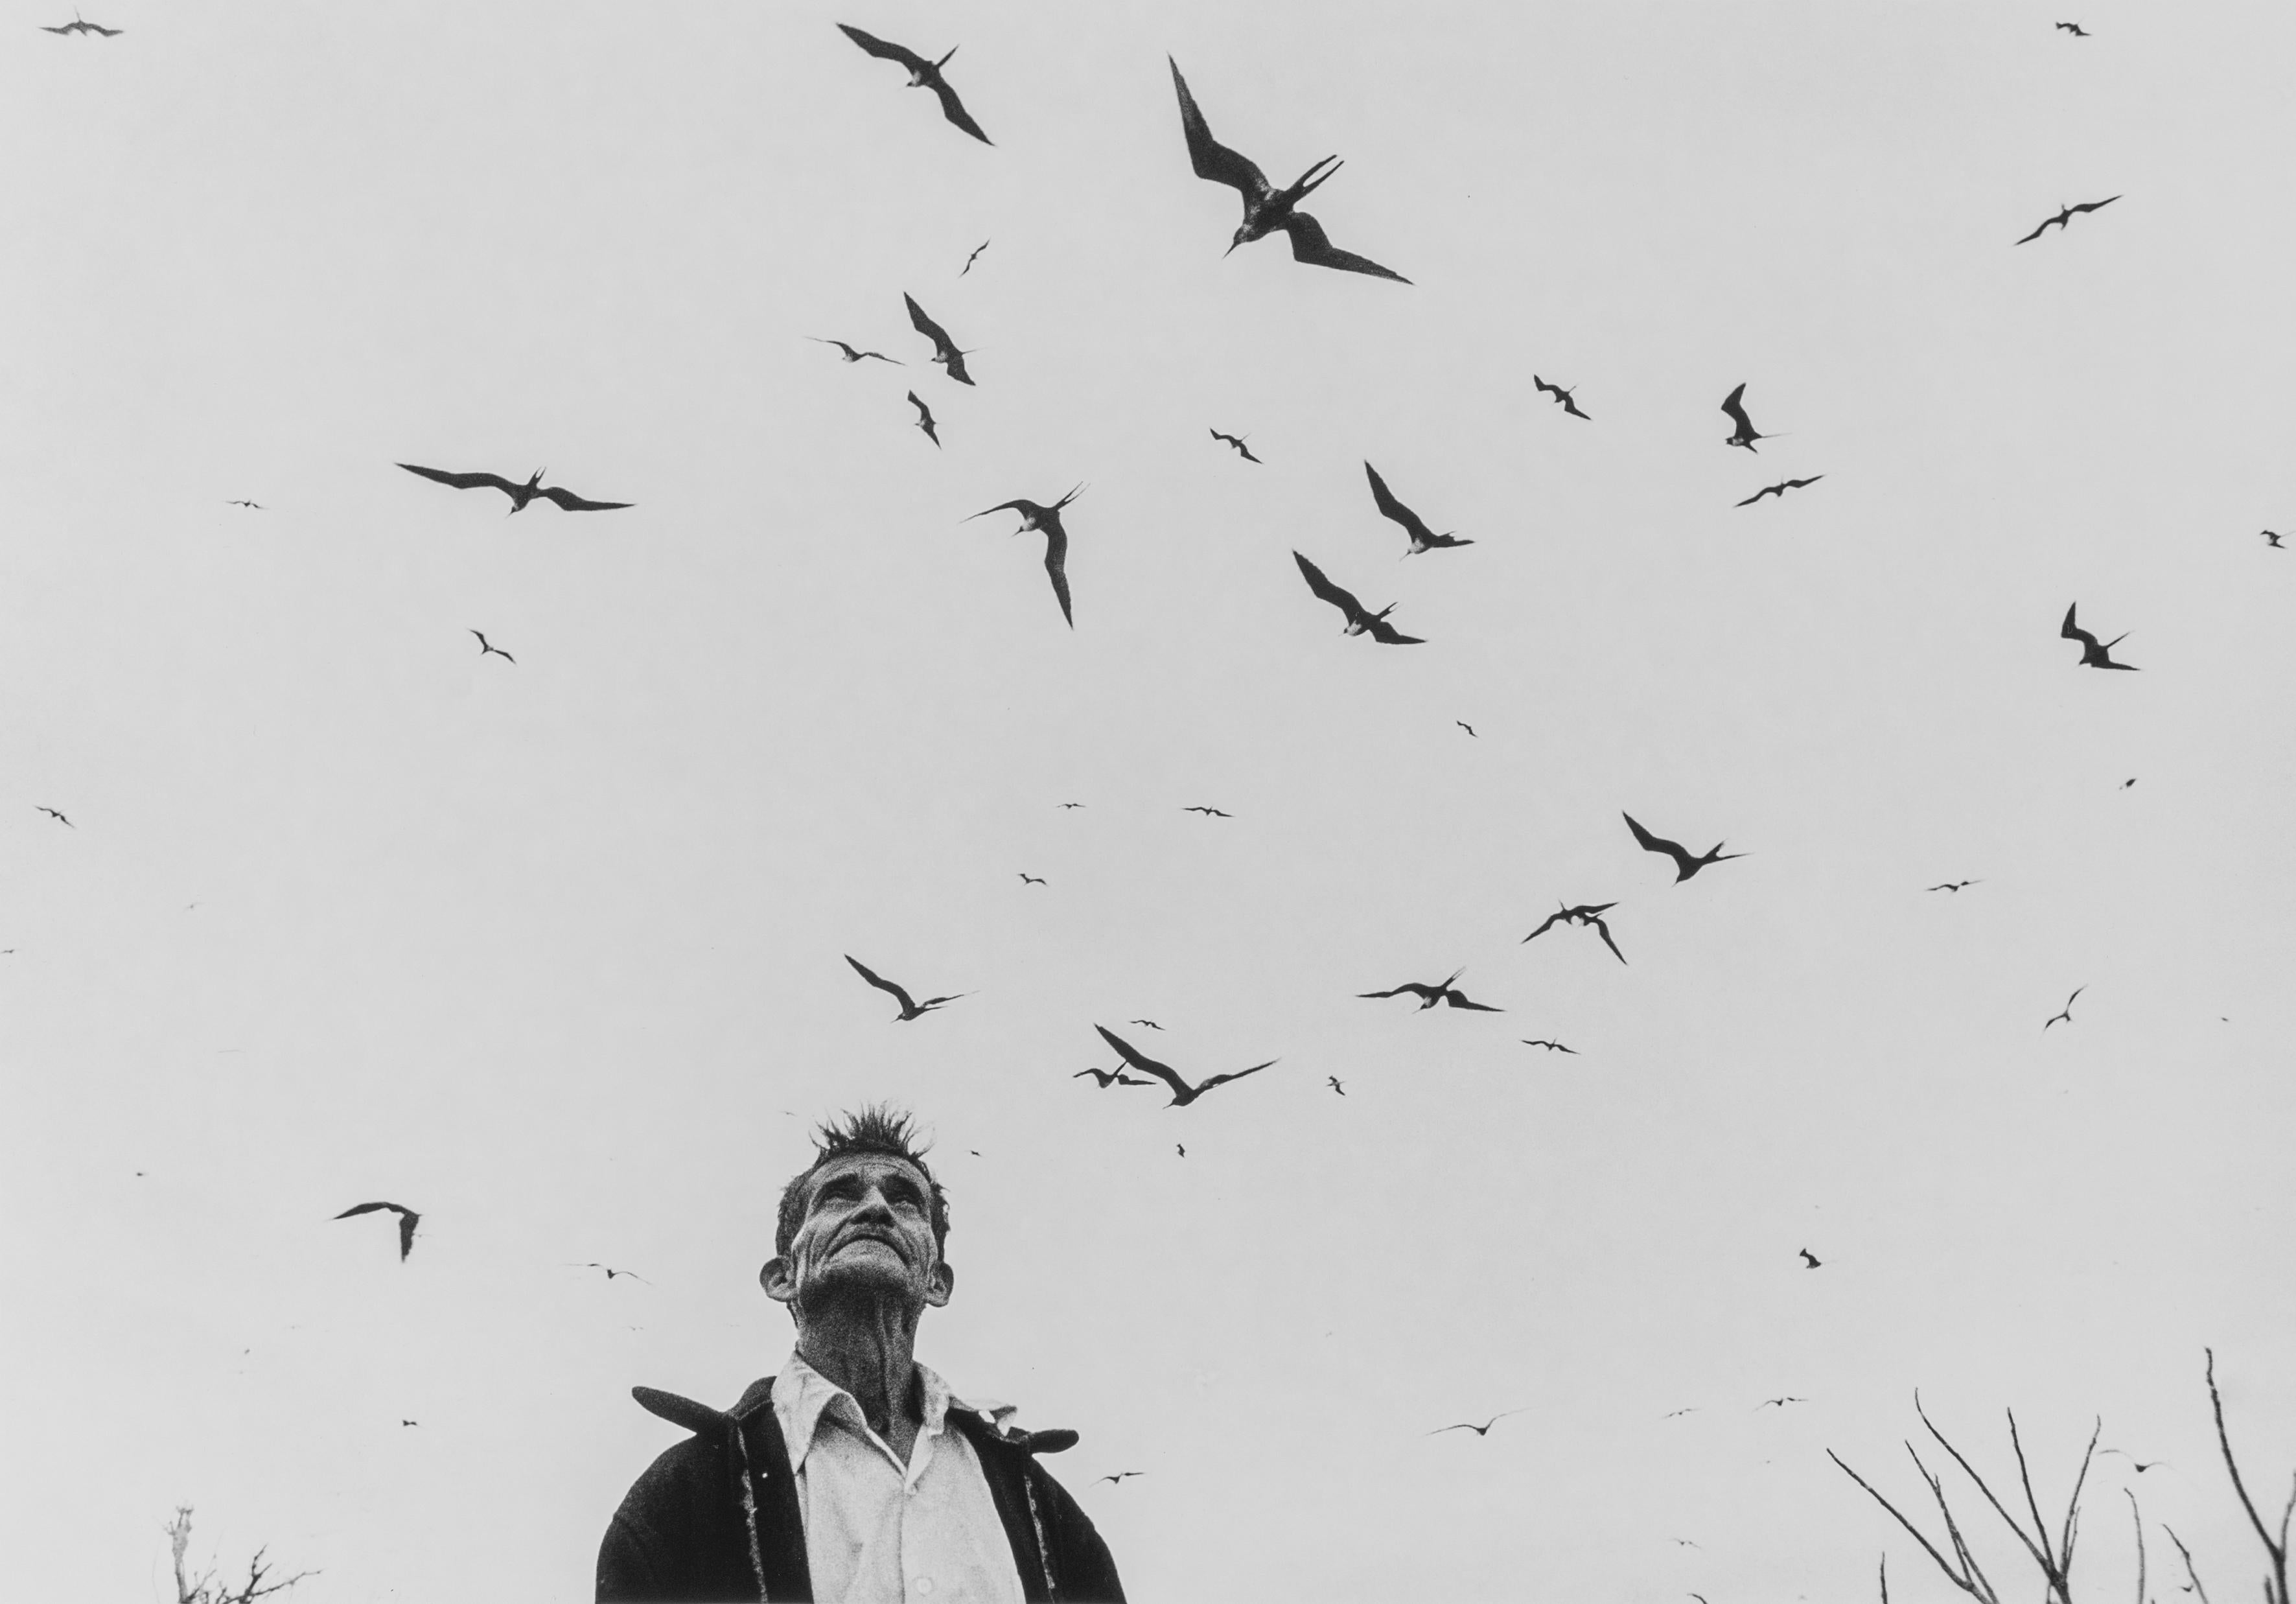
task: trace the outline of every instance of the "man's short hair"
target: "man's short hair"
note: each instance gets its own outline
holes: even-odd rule
[[[911,1115],[887,1105],[874,1104],[839,1115],[816,1127],[816,1158],[808,1168],[788,1182],[779,1199],[775,1240],[776,1256],[787,1258],[805,1216],[808,1182],[815,1172],[832,1160],[857,1154],[880,1154],[898,1158],[914,1166],[923,1176],[930,1196],[931,1219],[938,1252],[944,1252],[949,1220],[946,1194],[922,1157],[928,1145],[916,1142]]]

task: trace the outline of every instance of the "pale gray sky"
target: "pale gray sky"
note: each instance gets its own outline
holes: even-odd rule
[[[2265,1485],[2296,1458],[2290,1284],[2292,635],[2292,473],[2296,20],[2282,6],[1733,4],[94,4],[117,39],[45,35],[70,6],[20,0],[0,60],[0,947],[6,1087],[0,1544],[22,1597],[154,1598],[175,1504],[228,1557],[267,1542],[310,1604],[583,1595],[604,1519],[672,1430],[629,1402],[634,1382],[725,1402],[786,1353],[790,1327],[753,1279],[809,1120],[867,1097],[906,1102],[937,1131],[960,1284],[920,1349],[955,1385],[1084,1435],[1055,1468],[1102,1526],[1136,1599],[1861,1599],[1885,1546],[1901,1600],[1951,1595],[1822,1450],[1910,1494],[1911,1389],[1995,1469],[2009,1404],[2058,1495],[2094,1414],[2224,1588],[2255,1566],[2207,1437],[2204,1343]],[[1347,162],[1311,203],[1335,241],[1412,276],[1410,287],[1294,265],[1280,239],[1223,257],[1236,199],[1187,169],[1167,53],[1220,136],[1284,180],[1330,152]],[[1097,1022],[1198,1074],[1282,1059],[1185,1110],[1068,1077],[1109,1059]],[[938,56],[996,147],[969,140],[832,27],[841,20]],[[1079,482],[1063,629],[1030,538],[973,511]],[[419,481],[393,463],[530,473],[632,510],[577,516]],[[1292,567],[1297,547],[1427,646],[1347,640]],[[1432,523],[1477,544],[1409,559],[1364,488],[1365,459]],[[1682,885],[1627,836],[1622,809],[1665,835],[1749,852]],[[972,391],[923,365],[904,291],[976,351]],[[911,1025],[846,970],[847,951],[918,991],[975,993]],[[1624,967],[1583,930],[1520,940],[1558,901],[1609,901]],[[1353,995],[1458,968],[1486,1016]],[[2105,1460],[2084,1565],[2118,1575],[2128,1534]],[[2055,628],[2070,601],[2142,673],[2084,671]],[[424,1212],[404,1266],[386,1221],[329,1218],[373,1197]],[[1744,380],[1761,454],[1726,450],[1721,396]],[[811,334],[883,349],[910,365],[845,366]],[[2120,202],[2012,249],[2063,202]],[[1532,373],[1577,386],[1582,423],[1531,390]],[[940,418],[941,451],[911,428],[911,386]],[[1520,1407],[1485,1438],[1428,1428]]]

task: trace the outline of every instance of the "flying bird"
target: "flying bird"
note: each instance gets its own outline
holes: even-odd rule
[[[1103,1481],[1120,1485],[1121,1480],[1132,1477],[1136,1477],[1147,1474],[1140,1471],[1128,1471],[1103,1476],[1095,1479],[1094,1485]]]
[[[842,361],[849,366],[864,359],[873,358],[897,366],[905,365],[882,353],[872,350],[862,350],[840,340],[810,336],[804,337],[813,342],[830,343],[842,353]]]
[[[1660,1419],[1670,1419],[1693,1412],[1697,1412],[1701,1406],[1690,1406],[1669,1411]]]
[[[1537,1046],[1554,1051],[1558,1051],[1575,1056],[1575,1049],[1557,1041],[1545,1039],[1522,1039],[1522,1044]]]
[[[594,1262],[589,1262],[578,1264],[570,1264],[569,1267],[601,1269],[609,1281],[619,1277],[627,1277],[651,1285],[650,1281],[636,1273]]]
[[[1041,530],[1046,539],[1044,564],[1065,620],[1073,629],[1070,589],[1064,568],[1070,542],[1059,513],[1086,488],[1080,482],[1049,507],[1024,499],[1011,500],[970,516],[975,518],[1004,509],[1019,512],[1022,522],[1014,534]]]
[[[1409,993],[1421,998],[1420,1011],[1430,1009],[1440,1003],[1447,1003],[1451,1008],[1480,1011],[1505,1011],[1496,1007],[1476,1003],[1451,986],[1463,970],[1457,970],[1443,983],[1433,985],[1419,983],[1405,983],[1392,989],[1356,995],[1364,999],[1384,999]]]
[[[1345,1096],[1343,1085],[1336,1076],[1327,1076],[1327,1082],[1336,1094]]]
[[[1578,407],[1572,397],[1576,387],[1567,389],[1546,382],[1534,373],[1535,390],[1551,394],[1569,415],[1588,420],[1588,415]]]
[[[845,955],[847,962],[871,985],[893,996],[901,1007],[896,1022],[911,1021],[940,1006],[969,994],[964,993],[934,997],[921,1003],[914,1000],[904,988],[880,976],[849,955]]]
[[[966,276],[980,255],[987,250],[991,241],[984,240],[981,244],[974,249],[968,257],[964,265],[960,271],[960,277]]]
[[[498,648],[493,647],[482,632],[473,629],[469,631],[480,641],[482,650],[481,654],[496,654],[504,656],[506,661],[515,664],[515,658],[510,654]]]
[[[2080,665],[2103,669],[2138,671],[2135,666],[2112,661],[2109,654],[2112,647],[2126,637],[2126,633],[2101,645],[2095,635],[2078,627],[2075,620],[2077,603],[2070,605],[2061,628],[2060,637],[2079,641],[2084,649]]]
[[[1966,879],[1961,881],[1939,884],[1924,889],[1930,892],[1943,891],[1957,893],[1958,890],[1982,882],[1972,879]]]
[[[1722,853],[1720,841],[1703,856],[1694,857],[1677,843],[1653,835],[1631,817],[1621,813],[1639,845],[1645,851],[1671,857],[1677,865],[1677,884],[1685,881],[1709,864],[1748,855],[1744,853]]]
[[[545,470],[538,470],[522,484],[491,473],[454,473],[401,462],[398,465],[406,471],[456,489],[491,488],[502,490],[512,498],[511,513],[515,514],[537,498],[549,500],[566,511],[614,510],[635,505],[588,500],[560,487],[545,487],[539,482]]]
[[[2282,535],[2266,529],[2259,532],[2270,547],[2284,549]]]
[[[65,815],[57,810],[42,805],[36,805],[36,810],[53,818],[68,827],[76,827]]]
[[[1176,63],[1168,56],[1177,96],[1193,170],[1198,177],[1234,187],[1242,198],[1244,215],[1231,241],[1229,251],[1279,230],[1288,233],[1295,259],[1307,264],[1370,275],[1407,284],[1411,281],[1366,258],[1332,247],[1322,226],[1310,215],[1297,210],[1298,203],[1339,169],[1340,159],[1330,155],[1316,162],[1291,185],[1278,191],[1251,160],[1217,142]]]
[[[52,32],[60,36],[75,33],[100,35],[105,37],[116,37],[126,30],[109,28],[80,20],[76,11],[74,22],[59,26],[39,25],[41,30]]]
[[[938,438],[936,422],[927,404],[918,398],[913,390],[907,392],[907,399],[920,415],[914,424],[939,448],[940,444]]]
[[[1153,1021],[1143,1018],[1134,1018],[1127,1022],[1158,1030],[1161,1032],[1163,1028],[1160,1024]]]
[[[402,1418],[400,1421],[402,1427],[419,1427],[420,1422]]]
[[[1410,509],[1393,497],[1378,472],[1366,460],[1365,467],[1376,506],[1381,514],[1403,528],[1409,541],[1408,555],[1416,555],[1438,547],[1462,547],[1475,543],[1472,539],[1459,539],[1450,533],[1436,534]]]
[[[332,1217],[337,1221],[379,1211],[389,1211],[398,1216],[398,1234],[402,1262],[408,1257],[421,1216],[415,1212],[394,1203],[378,1201],[357,1205]]]
[[[1472,1431],[1480,1437],[1485,1436],[1497,1419],[1506,1418],[1514,1413],[1525,1412],[1527,1406],[1496,1414],[1480,1425],[1464,1422],[1457,1423],[1435,1429],[1423,1435],[1437,1435],[1452,1430],[1464,1429]]]
[[[2132,1468],[2139,1473],[2165,1465],[2166,1461],[2136,1462],[2134,1456],[2114,1447],[2098,1451],[2101,1455],[2116,1455],[2130,1459]]]
[[[2091,37],[2078,22],[2058,21],[2053,25],[2057,29],[2068,31],[2077,37]]]
[[[1754,441],[1763,438],[1771,438],[1756,430],[1743,407],[1742,399],[1745,383],[1742,382],[1726,397],[1720,408],[1732,419],[1735,426],[1733,434],[1725,440],[1726,445],[1743,448],[1754,452]]]
[[[1790,1403],[1809,1401],[1806,1398],[1798,1396],[1783,1396],[1766,1400],[1755,1406],[1757,1413],[1761,1407],[1777,1406],[1782,1408]]]
[[[2074,991],[2068,998],[2067,1003],[2060,1012],[2045,1021],[2044,1031],[2057,1022],[2073,1023],[2070,1010],[2073,1000],[2086,989],[2085,984]]]
[[[1821,1267],[1821,1262],[1806,1248],[1798,1251],[1799,1254],[1805,1262],[1805,1267],[1813,1270]]]
[[[1059,809],[1065,810],[1081,809],[1086,805],[1075,802],[1065,802],[1056,805]]]
[[[227,501],[225,505],[240,506],[256,510],[266,510],[263,506],[250,499],[233,499]]]
[[[1233,818],[1231,814],[1217,808],[1200,805],[1187,805],[1182,810],[1197,812],[1207,816],[1226,818]]]
[[[1369,634],[1376,642],[1396,645],[1423,644],[1423,638],[1405,636],[1385,621],[1396,605],[1392,602],[1376,613],[1369,612],[1351,593],[1330,580],[1315,563],[1294,549],[1293,555],[1302,576],[1315,596],[1339,609],[1345,618],[1342,633],[1349,636]]]
[[[1127,1075],[1121,1068],[1111,1071],[1092,1067],[1073,1073],[1070,1078],[1093,1077],[1100,1090],[1107,1090],[1112,1085],[1142,1087],[1154,1085],[1153,1082]]]
[[[2072,215],[2089,212],[2101,209],[2121,197],[2117,194],[2102,201],[2062,206],[2059,213],[2053,217],[2046,218],[2030,234],[2012,244],[2020,245],[2038,238],[2052,224],[2064,229]]]
[[[837,27],[869,55],[898,62],[910,73],[907,87],[930,87],[938,97],[947,120],[985,144],[993,144],[964,108],[955,93],[942,76],[940,70],[955,53],[955,46],[937,62],[931,62],[903,46],[876,37],[841,22]]]
[[[1215,440],[1229,444],[1243,459],[1257,464],[1261,461],[1249,448],[1244,437],[1226,433],[1212,428],[1209,432]]]
[[[964,358],[969,353],[958,348],[944,329],[927,315],[914,299],[905,292],[904,299],[914,327],[935,345],[935,353],[930,360],[943,365],[950,379],[970,385],[973,383],[965,369]]]
[[[1786,490],[1813,484],[1826,475],[1820,474],[1808,478],[1786,480],[1760,489],[1753,495],[1735,504],[1738,507],[1751,505],[1767,496],[1777,496],[1782,498]]]
[[[1604,942],[1623,965],[1626,961],[1600,916],[1617,904],[1613,903],[1596,905],[1565,906],[1548,917],[1522,940],[1526,943],[1559,923],[1576,923],[1596,930]]]
[[[1095,1024],[1095,1029],[1117,1050],[1132,1067],[1165,1082],[1175,1094],[1167,1106],[1183,1106],[1192,1103],[1207,1092],[1222,1084],[1235,1081],[1270,1066],[1278,1060],[1269,1060],[1243,1070],[1215,1075],[1191,1085],[1171,1068],[1148,1057],[1116,1035]]]
[[[1186,1156],[1184,1143],[1180,1144],[1176,1143],[1176,1149],[1177,1156],[1185,1158]]]
[[[1023,871],[1019,873],[1019,877],[1022,879],[1025,884],[1032,884],[1045,886],[1047,883],[1044,878],[1031,876]]]

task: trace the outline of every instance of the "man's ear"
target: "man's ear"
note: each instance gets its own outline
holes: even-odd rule
[[[934,1307],[945,1306],[950,1300],[955,1279],[954,1269],[945,1259],[937,1263],[928,1279],[925,1298],[928,1304]]]
[[[766,1262],[759,1272],[760,1284],[768,1296],[775,1301],[786,1304],[791,1302],[796,1295],[796,1287],[791,1266],[788,1260],[779,1255]],[[946,1302],[945,1292],[940,1301]]]

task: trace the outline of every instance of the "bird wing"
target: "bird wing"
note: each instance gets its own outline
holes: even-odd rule
[[[1377,641],[1382,644],[1424,644],[1423,638],[1406,636],[1387,622],[1383,617],[1373,617],[1366,621],[1366,631]]]
[[[1646,851],[1671,856],[1687,857],[1686,851],[1679,843],[1655,836],[1630,817],[1621,813],[1638,843]]]
[[[1751,434],[1755,431],[1742,404],[1742,392],[1746,385],[1742,382],[1722,403],[1721,407],[1732,419],[1741,433]]]
[[[455,473],[400,462],[399,466],[411,473],[457,489],[481,488],[495,488],[513,493],[523,486],[493,473]]]
[[[1599,917],[1590,916],[1587,920],[1596,930],[1605,943],[1622,964],[1626,963],[1623,955],[1613,940],[1606,924]]]
[[[1470,1000],[1463,993],[1447,990],[1442,995],[1450,1008],[1479,1011],[1505,1011],[1494,1005],[1485,1005]]]
[[[2063,219],[2060,217],[2054,216],[2046,219],[2030,233],[2012,243],[2020,245],[2038,238],[2053,222],[2062,226]]]
[[[403,1209],[397,1210],[399,1216],[398,1225],[399,1243],[403,1262],[409,1256],[420,1215],[413,1211]]]
[[[35,25],[44,31],[48,31],[62,36],[74,31],[75,25],[67,24],[59,26],[45,25]]]
[[[1791,479],[1784,482],[1786,488],[1803,488],[1819,481],[1825,475],[1820,474],[1803,479]]]
[[[1193,1090],[1172,1069],[1148,1057],[1104,1027],[1095,1024],[1095,1028],[1131,1065],[1164,1082],[1178,1095],[1189,1095]]]
[[[2070,210],[2077,213],[2091,212],[2111,203],[2121,196],[2117,195],[2095,202],[2079,203],[2070,207]]]
[[[953,343],[944,330],[926,314],[912,297],[905,293],[904,299],[914,327],[933,342],[939,351],[947,352],[954,350]]]
[[[1271,193],[1271,187],[1261,170],[1245,156],[1217,142],[1174,60],[1168,56],[1183,119],[1184,132],[1195,177],[1235,187],[1249,206]]]
[[[1365,257],[1332,246],[1321,225],[1311,215],[1294,210],[1281,226],[1290,237],[1295,259],[1306,264],[1369,275],[1406,284],[1413,281]]]
[[[1542,934],[1558,923],[1566,921],[1570,917],[1569,910],[1562,910],[1546,917],[1542,924],[1522,939],[1526,942]]]
[[[1346,614],[1351,622],[1365,617],[1365,611],[1358,601],[1352,594],[1331,581],[1315,563],[1294,549],[1295,562],[1312,592],[1319,598],[1337,607]]]
[[[1257,464],[1261,461],[1250,449],[1248,445],[1240,439],[1236,442],[1236,449],[1244,459]]]
[[[380,1201],[365,1203],[349,1207],[332,1218],[340,1220],[379,1211],[404,1212],[398,1205]]]
[[[2078,627],[2075,619],[2077,603],[2070,605],[2061,628],[2061,638],[2073,639],[2081,643],[2086,650],[2095,650],[2099,648],[2097,638],[2091,633]]]
[[[883,40],[849,25],[839,23],[838,28],[857,45],[872,56],[897,62],[913,72],[930,70],[931,63],[906,47]]]
[[[984,509],[980,512],[968,516],[967,521],[991,514],[1000,510],[1009,510],[1022,511],[1032,505],[1022,499],[1015,499]]]
[[[1044,564],[1066,621],[1073,629],[1073,620],[1070,588],[1064,569],[1069,540],[1055,520],[1046,529],[1046,546]]]
[[[1584,413],[1577,405],[1574,399],[1567,393],[1558,392],[1563,407],[1568,414],[1584,419],[1588,419],[1590,415]]]
[[[846,960],[868,983],[895,997],[900,1003],[905,1012],[914,1011],[916,1006],[910,995],[904,988],[882,977],[849,955],[846,955]]]
[[[1393,497],[1378,472],[1366,460],[1365,467],[1376,506],[1382,514],[1402,527],[1414,537],[1416,542],[1431,542],[1434,538],[1423,522],[1410,509]]]
[[[1198,1083],[1194,1090],[1200,1094],[1217,1086],[1243,1078],[1272,1065],[1277,1060],[1270,1060],[1246,1069],[1211,1076]]]
[[[1782,494],[1784,485],[1781,484],[1775,484],[1759,489],[1753,495],[1735,504],[1739,506],[1751,505],[1766,496]]]
[[[964,106],[952,86],[936,73],[929,81],[939,99],[946,119],[952,124],[985,144],[993,144]]]
[[[629,506],[635,504],[614,503],[588,500],[560,487],[544,487],[537,492],[539,497],[555,503],[562,509],[571,512],[595,510],[613,510]]]
[[[928,423],[931,422],[931,415],[928,407],[915,394],[913,391],[909,391],[906,398],[920,414],[921,421]]]
[[[85,25],[88,29],[106,37],[116,37],[124,31],[123,29],[108,28],[97,24],[88,23]]]

